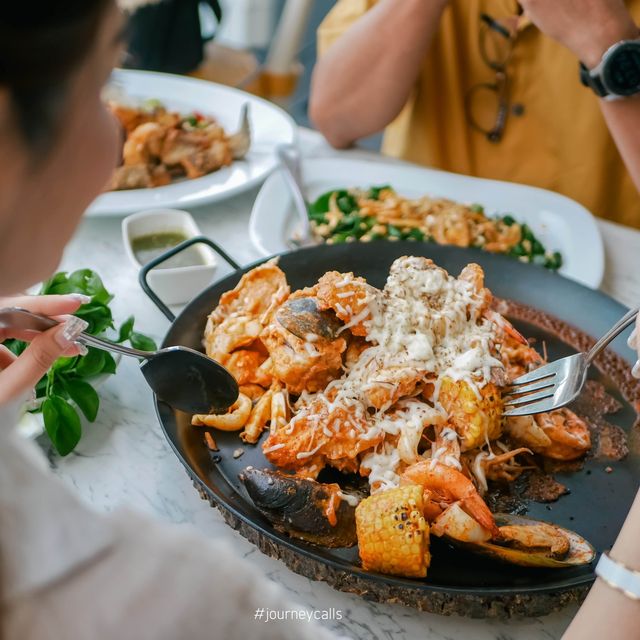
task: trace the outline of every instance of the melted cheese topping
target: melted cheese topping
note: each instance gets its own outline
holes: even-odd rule
[[[455,278],[423,258],[403,257],[393,263],[388,280],[371,321],[367,339],[378,344],[383,354],[384,365],[389,366],[411,363],[426,373],[435,373],[438,378],[449,377],[455,380],[466,380],[473,387],[481,387],[490,379],[492,367],[502,367],[501,363],[491,355],[491,344],[494,336],[493,323],[482,317],[484,299],[470,282]]]
[[[373,451],[366,454],[363,458],[361,463],[361,467],[369,471],[368,481],[372,489],[372,493],[386,489],[395,487],[399,485],[400,477],[396,471],[400,462],[400,455],[398,449],[389,442],[383,442],[380,452]]]
[[[429,425],[443,425],[448,417],[437,402],[441,379],[465,380],[479,396],[479,389],[490,380],[492,367],[503,369],[502,363],[490,354],[495,332],[493,322],[483,317],[485,302],[483,295],[469,281],[455,278],[423,257],[402,257],[393,262],[387,282],[382,291],[369,295],[366,308],[342,330],[363,320],[368,332],[366,339],[371,345],[345,373],[342,378],[332,381],[323,392],[301,396],[297,406],[302,409],[314,398],[322,400],[329,412],[338,407],[344,408],[366,422],[368,429],[355,435],[362,440],[375,439],[381,432],[398,437],[396,446],[385,440],[379,450],[364,455],[361,466],[369,470],[369,483],[378,490],[398,485],[399,479],[397,471],[400,462],[410,464],[418,460],[417,447],[424,428]],[[391,413],[385,413],[395,400],[394,394],[402,371],[420,381],[427,378],[434,383],[433,407],[421,400],[407,398],[396,403]],[[389,391],[390,402],[371,415],[368,392],[375,388]],[[433,459],[460,469],[460,462],[445,449],[438,454],[438,450],[432,454]],[[444,429],[440,436],[453,441],[458,437],[454,429]],[[353,424],[346,420],[340,429],[353,429]],[[336,285],[347,284],[347,278]]]

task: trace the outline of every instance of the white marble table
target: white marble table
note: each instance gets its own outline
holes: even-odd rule
[[[117,374],[101,388],[102,406],[96,423],[85,426],[85,434],[76,452],[63,460],[50,453],[49,458],[56,473],[96,508],[108,511],[121,506],[133,507],[168,522],[192,523],[205,535],[230,538],[240,554],[250,556],[257,568],[291,592],[292,600],[322,610],[332,607],[343,611],[343,620],[329,625],[351,638],[413,640],[419,638],[481,640],[493,638],[543,640],[560,638],[573,614],[573,609],[540,619],[504,623],[492,621],[439,617],[400,606],[373,604],[294,574],[278,561],[268,558],[225,524],[220,514],[200,499],[187,475],[167,444],[155,416],[151,396],[134,362],[123,361]],[[120,220],[116,218],[84,219],[65,254],[62,268],[69,270],[84,267],[95,268],[103,277],[108,289],[116,295],[113,305],[115,318],[121,321],[133,312],[138,328],[160,340],[167,328],[167,321],[142,292],[137,282],[137,274],[126,258],[120,236]],[[600,226],[606,244],[607,264],[603,290],[626,305],[640,301],[640,270],[635,256],[640,256],[640,232],[601,221]],[[256,190],[227,201],[192,211],[204,234],[221,243],[241,265],[259,257],[249,243],[246,228]],[[318,155],[331,153],[318,135],[304,130],[300,139],[304,153]],[[351,150],[351,154],[373,156],[366,152]],[[217,275],[225,273],[220,266]]]

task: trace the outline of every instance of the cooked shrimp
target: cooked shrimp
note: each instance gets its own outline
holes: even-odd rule
[[[491,320],[500,331],[502,333],[517,343],[523,345],[529,346],[527,340],[505,317],[493,310],[489,309],[482,314],[488,319]]]
[[[580,418],[569,409],[563,408],[551,412],[535,415],[534,419],[538,425],[551,440],[551,445],[542,452],[546,457],[562,460],[572,460],[584,455],[591,447],[590,431],[585,421]]]
[[[474,263],[470,263],[463,268],[457,279],[468,282],[473,286],[474,291],[483,301],[479,311],[482,313],[487,313],[492,300],[492,295],[489,289],[484,287],[484,272],[481,266],[475,263]]]
[[[471,480],[459,471],[434,460],[423,460],[405,469],[400,478],[400,484],[419,484],[430,493],[424,499],[447,504],[459,501],[464,510],[480,524],[496,535],[498,530],[492,514]]]
[[[551,412],[530,416],[511,418],[506,419],[506,430],[513,439],[525,445],[533,451],[547,457],[560,460],[573,460],[585,454],[591,448],[591,441],[589,429],[586,423],[569,409],[563,408]]]
[[[167,128],[155,122],[147,122],[138,126],[128,137],[123,148],[123,163],[126,165],[132,165],[147,164],[159,158],[163,142],[167,132]]]

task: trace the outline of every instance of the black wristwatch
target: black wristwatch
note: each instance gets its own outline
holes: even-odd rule
[[[640,93],[640,39],[636,40],[625,40],[612,45],[604,54],[599,64],[590,71],[582,62],[580,66],[580,79],[585,86],[589,87],[600,97],[611,100],[623,98]]]

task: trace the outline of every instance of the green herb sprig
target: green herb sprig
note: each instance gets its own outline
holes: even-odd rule
[[[78,409],[89,422],[94,422],[98,414],[100,403],[99,397],[91,382],[96,376],[116,373],[116,362],[110,353],[89,346],[87,355],[59,358],[36,386],[36,397],[44,400],[34,413],[42,412],[46,432],[57,452],[64,457],[77,446],[82,434],[81,420]],[[125,319],[117,331],[109,304],[114,297],[106,289],[99,275],[90,269],[81,269],[72,273],[60,272],[44,283],[39,295],[80,293],[91,297],[90,302],[81,306],[74,314],[88,322],[87,333],[102,336],[119,343],[129,342],[132,347],[147,351],[156,350],[156,344],[150,337],[134,331],[134,316]],[[3,342],[15,355],[21,355],[28,343],[13,339]],[[110,331],[118,335],[104,335]]]

